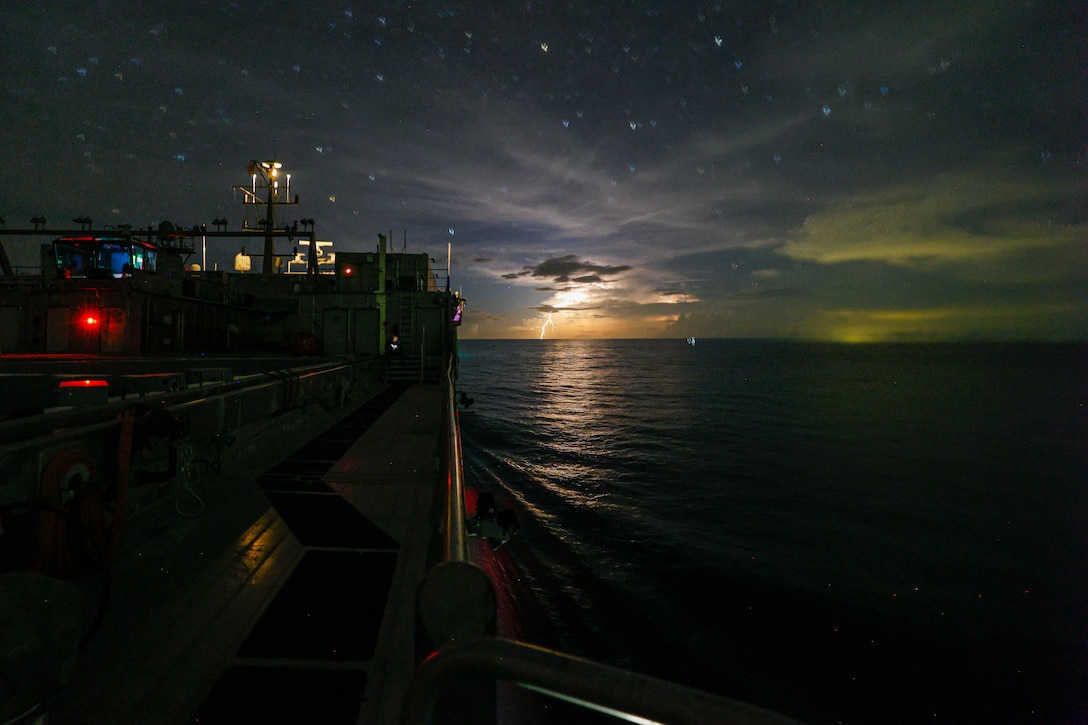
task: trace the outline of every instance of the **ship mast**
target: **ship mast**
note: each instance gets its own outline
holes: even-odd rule
[[[268,275],[275,273],[275,261],[274,236],[270,233],[278,228],[276,214],[276,206],[299,204],[297,195],[292,199],[290,195],[291,174],[283,172],[282,165],[279,161],[254,161],[249,162],[247,169],[251,177],[251,187],[234,186],[234,190],[243,192],[244,204],[264,205],[264,219],[257,222],[266,232],[264,247],[262,273]],[[285,183],[281,186],[280,177],[285,177]]]

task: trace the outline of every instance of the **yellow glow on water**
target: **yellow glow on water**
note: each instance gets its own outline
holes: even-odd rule
[[[1028,315],[1027,311],[1016,311],[1008,309],[964,306],[921,309],[887,310],[865,310],[845,309],[826,311],[823,315],[819,337],[832,341],[851,343],[866,343],[912,341],[933,341],[982,336],[1000,329],[1011,317]]]
[[[592,342],[561,340],[545,346],[541,353],[540,373],[532,388],[538,402],[531,412],[533,429],[545,432],[551,449],[561,454],[575,456],[550,463],[542,462],[538,464],[550,468],[550,479],[570,482],[573,489],[584,490],[587,472],[577,456],[608,455],[611,440],[602,421],[607,415],[607,391],[611,382],[605,376],[614,374],[615,366],[601,365],[594,355],[596,347]]]
[[[932,338],[938,329],[945,333],[955,326],[956,313],[951,309],[916,310],[837,310],[825,313],[826,337],[833,341],[849,343],[869,343]]]
[[[880,341],[872,331],[857,329],[851,330],[844,330],[840,332],[838,338],[834,341],[850,344],[862,344],[876,342]]]

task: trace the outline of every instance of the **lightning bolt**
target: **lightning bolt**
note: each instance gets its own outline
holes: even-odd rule
[[[542,325],[540,335],[540,339],[544,339],[545,332],[549,325],[554,326],[552,319],[552,313],[548,313],[547,318]]]

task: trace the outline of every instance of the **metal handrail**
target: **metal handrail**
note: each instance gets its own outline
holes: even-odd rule
[[[461,437],[457,417],[453,371],[453,360],[452,355],[446,373],[446,393],[447,456],[446,533],[443,549],[443,560],[448,561],[469,561],[464,504],[464,491]]]
[[[501,680],[591,709],[633,722],[681,725],[796,725],[797,721],[777,713],[674,683],[520,642],[493,637],[480,638],[448,644],[430,655],[417,670],[407,692],[402,710],[401,725],[429,725],[434,722],[436,704],[446,687],[455,682],[462,687],[467,676],[480,680]]]
[[[75,436],[88,431],[88,427],[103,422],[109,425],[117,424],[116,416],[132,406],[134,402],[145,402],[131,394],[124,398],[111,401],[102,406],[34,415],[0,422],[0,455],[11,449],[21,449],[27,445],[30,437],[7,439],[9,430],[21,435],[49,438],[60,430],[72,431]],[[274,373],[288,373],[299,381],[314,377],[340,373],[367,363],[367,361],[352,363],[337,362],[324,363],[317,367],[303,366],[240,376],[232,380],[213,383],[193,389],[184,388],[177,391],[154,395],[155,400],[173,409],[204,403],[209,400],[246,394],[283,384],[283,378],[272,377]]]

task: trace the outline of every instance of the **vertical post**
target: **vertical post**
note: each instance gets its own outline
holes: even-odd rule
[[[377,298],[379,313],[379,335],[378,346],[379,354],[384,353],[386,339],[389,331],[386,329],[387,319],[386,269],[386,235],[379,234]]]
[[[316,275],[317,271],[317,259],[316,234],[312,225],[310,225],[309,240],[309,245],[307,259],[307,275]]]
[[[272,232],[274,227],[275,215],[274,211],[275,205],[275,189],[274,184],[270,176],[266,174],[267,187],[268,193],[266,207],[266,234],[264,246],[263,266],[262,270],[264,275],[270,275],[275,273],[275,252],[274,239]]]

